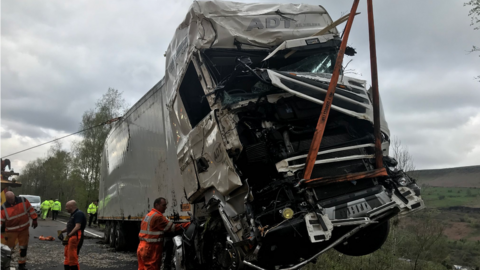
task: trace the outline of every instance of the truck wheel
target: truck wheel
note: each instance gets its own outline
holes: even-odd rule
[[[388,220],[376,226],[371,228],[367,228],[361,231],[354,235],[345,242],[338,245],[333,248],[346,255],[353,256],[363,256],[374,252],[382,247],[388,236],[390,227]]]
[[[109,240],[110,247],[115,247],[116,233],[116,223],[115,221],[111,221],[109,228],[110,230],[109,236],[110,242]]]
[[[126,240],[125,235],[122,224],[118,223],[117,223],[115,227],[116,227],[115,232],[115,250],[117,251],[121,251],[125,249],[126,245]]]
[[[108,221],[105,223],[104,238],[104,242],[105,244],[109,244],[110,242],[110,229],[111,223],[112,222]]]

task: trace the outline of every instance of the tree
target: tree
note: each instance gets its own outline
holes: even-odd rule
[[[443,223],[434,218],[437,215],[436,210],[424,210],[419,214],[415,214],[413,217],[413,224],[407,226],[407,234],[404,241],[399,247],[399,255],[405,258],[409,258],[412,262],[411,269],[415,270],[424,268],[423,266],[426,262],[431,261],[441,262],[445,260],[448,254],[445,243],[445,238],[443,235],[444,227]]]
[[[118,90],[113,89],[109,89],[97,102],[94,109],[86,111],[83,115],[80,127],[83,131],[83,139],[77,142],[72,145],[72,152],[68,152],[62,149],[62,145],[58,141],[50,147],[47,156],[28,163],[19,178],[19,181],[23,184],[20,190],[20,194],[33,194],[41,196],[43,199],[58,198],[63,204],[70,200],[76,200],[80,209],[85,209],[90,202],[98,197],[98,190],[100,174],[100,164],[101,156],[105,140],[111,128],[109,125],[99,125],[111,119],[122,115],[126,109],[125,101]]]
[[[38,158],[37,159],[28,163],[23,170],[22,174],[19,176],[18,180],[22,183],[22,187],[20,189],[21,194],[35,194],[41,196],[40,191],[43,184],[44,175],[43,170],[43,165],[44,159]]]
[[[398,163],[397,168],[402,170],[406,172],[410,172],[415,170],[415,165],[413,157],[408,151],[408,147],[404,146],[400,140],[396,137],[394,137],[390,146],[391,146],[392,152],[393,157],[397,160]]]
[[[480,30],[480,26],[478,26],[480,23],[480,0],[471,0],[465,3],[464,2],[464,6],[470,6],[472,7],[467,15],[471,17],[471,26],[474,26],[474,30]],[[470,52],[480,52],[480,47],[473,45],[472,46],[472,50],[471,48]],[[474,77],[480,81],[480,76]],[[479,56],[480,58],[480,53]]]
[[[97,101],[95,108],[87,111],[83,114],[82,121],[80,125],[80,129],[87,129],[82,133],[83,139],[73,146],[73,152],[75,168],[75,176],[80,178],[84,182],[86,194],[85,202],[79,202],[85,204],[98,198],[98,193],[100,173],[100,165],[101,157],[105,141],[111,128],[109,124],[90,129],[90,127],[96,126],[109,120],[117,117],[123,115],[127,107],[125,101],[122,97],[122,93],[117,90],[109,88],[106,94],[103,95],[101,99]]]
[[[70,153],[62,149],[62,145],[57,141],[49,148],[47,156],[28,163],[19,178],[19,181],[23,184],[19,191],[23,194],[33,194],[41,196],[44,199],[57,198],[62,202],[66,202],[67,199],[71,198],[72,194],[65,193],[65,182],[69,177],[72,166]]]

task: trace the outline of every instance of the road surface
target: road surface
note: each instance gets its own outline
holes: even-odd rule
[[[30,228],[30,237],[27,258],[27,268],[30,270],[63,270],[64,252],[64,247],[58,239],[54,241],[41,241],[37,238],[42,235],[45,236],[52,236],[56,238],[57,234],[57,230],[61,230],[65,228],[66,224],[65,220],[53,221],[49,219],[44,221],[39,219],[37,229]],[[85,232],[86,238],[81,249],[79,257],[81,270],[114,269],[118,269],[133,270],[138,269],[136,254],[133,252],[117,252],[103,244],[101,240],[103,233],[93,228],[87,228]],[[16,248],[14,261],[18,254],[18,247]],[[12,262],[12,266],[17,264]]]

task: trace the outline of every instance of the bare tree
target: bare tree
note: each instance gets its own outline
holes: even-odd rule
[[[443,236],[444,224],[435,218],[438,214],[437,210],[424,210],[420,213],[414,214],[412,217],[412,224],[407,225],[406,229],[409,233],[399,248],[399,252],[402,257],[411,259],[411,269],[413,270],[422,269],[424,264],[429,261],[433,261],[442,262],[448,255],[445,243],[446,238]]]
[[[408,147],[403,145],[401,141],[398,137],[393,137],[392,142],[390,146],[393,153],[392,153],[394,158],[396,159],[398,163],[397,168],[402,170],[406,172],[410,172],[415,170],[415,165],[413,157],[409,152]]]
[[[115,117],[123,115],[127,107],[125,101],[118,90],[112,89],[108,89],[108,91],[98,100],[94,109],[87,110],[82,117],[80,128],[85,130],[82,134],[83,138],[72,145],[72,151],[68,152],[62,149],[61,143],[57,142],[50,148],[46,157],[28,163],[25,167],[22,174],[19,178],[23,185],[20,191],[24,194],[33,194],[41,196],[44,198],[59,198],[62,203],[75,198],[81,209],[85,209],[90,202],[98,197],[98,191],[100,175],[100,160],[104,142],[111,128],[110,125],[97,126]]]
[[[480,30],[480,25],[479,27],[480,21],[480,0],[471,0],[465,3],[464,2],[464,6],[470,6],[472,7],[467,15],[471,17],[471,26],[474,26],[474,30]],[[480,47],[473,45],[471,50],[469,52],[471,53],[476,52],[480,52]],[[480,81],[480,75],[474,78]]]

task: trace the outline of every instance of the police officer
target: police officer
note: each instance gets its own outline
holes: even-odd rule
[[[50,217],[51,212],[52,214],[52,209],[54,202],[53,198],[52,198],[48,201],[50,206],[48,212],[47,217]]]
[[[89,216],[89,225],[87,226],[91,227],[92,221],[94,217],[95,221],[92,223],[96,224],[97,220],[97,216],[98,200],[96,200],[90,204],[87,210],[87,212]]]
[[[50,208],[50,204],[48,200],[44,200],[46,201],[42,202],[41,207],[42,216],[42,220],[45,220],[47,216],[48,212]]]
[[[52,220],[56,220],[59,212],[61,209],[61,204],[58,199],[55,199],[55,202],[53,203],[52,210]]]

